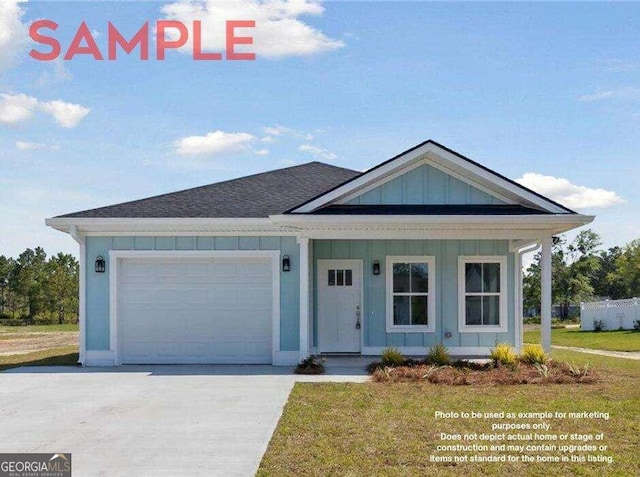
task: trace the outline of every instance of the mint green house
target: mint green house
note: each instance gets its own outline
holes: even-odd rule
[[[47,225],[71,235],[80,244],[80,360],[83,365],[230,363],[266,363],[289,366],[308,354],[333,353],[376,355],[391,345],[410,355],[423,355],[428,347],[442,342],[455,356],[484,356],[496,342],[508,342],[519,348],[522,344],[521,253],[541,244],[543,345],[550,347],[552,236],[591,222],[594,217],[580,215],[432,141],[427,141],[363,173],[316,162],[135,201],[46,219]]]

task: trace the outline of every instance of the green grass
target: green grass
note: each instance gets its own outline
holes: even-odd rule
[[[635,330],[609,331],[600,332],[582,331],[578,328],[556,328],[551,331],[552,334],[551,339],[553,345],[567,346],[614,351],[640,351],[640,332]],[[524,342],[529,343],[540,343],[540,330],[524,331]]]
[[[529,476],[572,475],[640,475],[640,462],[637,457],[640,407],[640,365],[637,361],[565,351],[553,351],[552,358],[580,364],[589,362],[603,380],[597,384],[484,386],[447,386],[424,383],[390,384],[296,383],[258,471],[259,476],[385,475],[392,476],[525,475]],[[435,420],[434,411],[472,411],[479,412],[601,411],[610,413],[610,420],[551,420],[552,432],[605,433],[604,443],[611,449],[603,454],[614,457],[613,465],[601,463],[467,463],[447,464],[430,462],[429,456],[436,453],[435,446],[446,442],[440,441],[440,433],[491,432],[489,420],[477,419]],[[540,444],[533,441],[520,441],[519,444]]]
[[[66,346],[64,347],[52,348],[25,354],[20,354],[4,356],[0,356],[0,371],[21,366],[46,366],[69,365],[76,365],[78,360],[78,346]]]
[[[0,333],[6,332],[11,333],[16,333],[23,334],[21,333],[40,332],[38,333],[47,332],[71,332],[79,330],[78,324],[57,324],[53,325],[36,325],[14,326],[0,326]]]

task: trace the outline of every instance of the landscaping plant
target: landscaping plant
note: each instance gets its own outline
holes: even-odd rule
[[[517,356],[514,350],[509,344],[505,343],[500,343],[490,350],[490,357],[496,365],[504,365],[511,366],[517,363]]]
[[[325,369],[323,362],[323,360],[315,356],[309,356],[306,358],[302,359],[296,367],[294,372],[297,374],[320,374],[324,373]]]
[[[526,363],[531,364],[543,364],[547,362],[548,358],[544,350],[541,345],[537,344],[525,344],[522,349],[520,356],[520,360]]]
[[[428,349],[426,361],[429,363],[440,366],[448,365],[451,361],[451,357],[446,347],[442,344],[438,344]]]
[[[388,347],[383,350],[381,357],[381,364],[385,367],[390,367],[401,366],[406,362],[404,355],[396,348],[392,347]]]

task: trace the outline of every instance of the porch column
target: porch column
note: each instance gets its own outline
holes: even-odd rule
[[[79,244],[79,300],[78,307],[79,313],[78,317],[79,331],[79,358],[78,362],[84,366],[86,359],[86,273],[86,242],[84,236],[79,233],[75,225],[70,227],[69,232],[70,236]]]
[[[541,342],[544,349],[547,353],[551,351],[551,318],[552,296],[552,238],[548,237],[541,240],[541,331]]]
[[[309,353],[309,238],[298,237],[300,262],[299,271],[299,332],[299,339],[300,359],[306,358]]]

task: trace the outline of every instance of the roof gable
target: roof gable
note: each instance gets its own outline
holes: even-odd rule
[[[434,205],[449,204],[468,205],[507,204],[508,202],[497,197],[489,192],[482,190],[431,165],[423,163],[377,186],[356,192],[355,198],[349,196],[337,202],[341,204],[358,205],[410,205],[425,204]]]
[[[62,218],[266,218],[272,215],[281,213],[359,175],[359,172],[318,162],[310,163],[276,170],[139,200],[63,215]]]
[[[428,171],[437,170],[449,177],[441,179],[439,187],[449,187],[449,198],[446,190],[439,193],[433,193],[433,189],[425,192],[423,182],[422,204],[453,204],[460,200],[464,200],[469,204],[481,204],[489,197],[498,204],[518,205],[551,213],[568,214],[576,214],[573,211],[431,140],[429,140],[410,149],[326,192],[288,211],[290,213],[311,213],[318,209],[331,205],[342,204],[366,203],[370,200],[377,200],[375,193],[380,195],[379,204],[408,204],[417,199],[415,190],[407,183],[406,192],[396,190],[403,185],[403,181],[408,182],[412,180],[411,172],[426,165]],[[388,190],[395,191],[387,195],[396,197],[384,199],[383,194]],[[454,195],[458,198],[451,199],[451,183],[455,191]],[[372,195],[366,195],[371,191],[377,191]],[[385,200],[399,201],[390,202]]]

